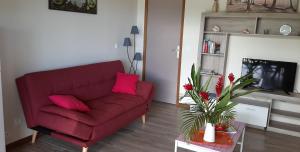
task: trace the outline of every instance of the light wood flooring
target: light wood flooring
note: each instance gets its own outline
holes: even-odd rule
[[[173,105],[157,102],[153,102],[151,111],[147,117],[145,125],[142,125],[141,118],[126,128],[105,139],[90,147],[88,152],[170,152],[174,151],[174,140],[178,135],[178,119],[177,121],[178,112],[177,108]],[[244,152],[300,152],[300,138],[269,132],[265,132],[261,130],[247,128],[245,139]],[[59,140],[54,139],[48,136],[42,136],[37,139],[37,143],[33,145],[29,143],[11,149],[7,152],[80,152],[81,148]],[[188,152],[181,149],[179,149],[179,152]],[[238,152],[238,147],[234,150]]]

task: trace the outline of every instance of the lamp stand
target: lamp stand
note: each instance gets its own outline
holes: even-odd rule
[[[136,34],[133,34],[134,38],[133,46],[134,50],[134,56],[136,53]],[[133,68],[134,74],[136,74],[137,70],[137,64],[135,69],[133,63],[134,64],[134,59],[133,62],[132,66]],[[137,61],[136,60],[136,62],[137,62]]]
[[[138,61],[136,61],[135,69],[134,74],[136,74],[137,73]]]
[[[129,48],[127,45],[127,56],[130,63],[130,67],[129,74],[130,74],[133,68],[133,72],[134,70],[134,65],[133,67],[134,61],[135,60],[131,60],[129,53]]]

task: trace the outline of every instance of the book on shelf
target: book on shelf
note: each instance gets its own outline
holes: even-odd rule
[[[210,40],[204,40],[203,44],[202,53],[209,54],[218,54],[220,51],[220,46],[221,46],[220,44]]]

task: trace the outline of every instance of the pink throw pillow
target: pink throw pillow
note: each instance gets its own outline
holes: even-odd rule
[[[81,101],[75,97],[70,95],[51,95],[53,96],[49,96],[49,99],[56,105],[63,108],[70,110],[74,110],[82,112],[87,112],[91,111],[90,108]]]
[[[112,90],[112,92],[117,93],[123,93],[127,94],[136,95],[136,90],[137,84],[139,77],[138,75],[134,75],[130,74],[120,73],[118,71],[117,75],[116,82]]]

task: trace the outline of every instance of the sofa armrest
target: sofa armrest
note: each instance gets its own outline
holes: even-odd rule
[[[143,99],[148,100],[152,100],[152,99],[154,88],[153,84],[149,82],[139,81],[137,84],[137,95],[142,97]]]

